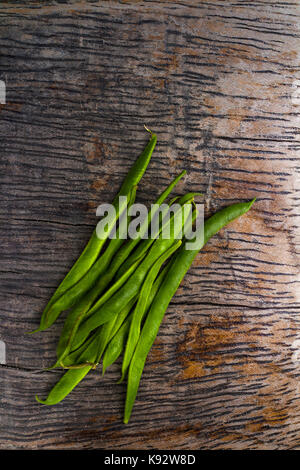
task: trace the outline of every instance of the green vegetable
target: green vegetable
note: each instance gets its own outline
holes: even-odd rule
[[[125,201],[123,207],[119,207],[119,196],[125,196],[129,199],[133,188],[137,186],[145,171],[148,165],[157,141],[156,135],[151,133],[151,137],[146,147],[129,172],[122,185],[120,190],[113,203],[116,209],[116,218],[112,221],[105,238],[99,239],[95,229],[86,247],[78,259],[59,286],[48,303],[41,317],[40,327],[36,331],[40,331],[44,330],[52,325],[59,314],[56,309],[53,314],[51,308],[54,303],[69,289],[83,277],[85,273],[89,270],[96,260],[104,244],[115,224],[125,207]],[[60,306],[60,311],[68,308],[62,303]]]
[[[109,321],[121,311],[123,306],[127,304],[138,292],[141,285],[148,271],[156,260],[171,246],[178,235],[181,231],[188,216],[188,214],[182,214],[181,207],[179,208],[182,216],[180,220],[175,216],[170,219],[171,229],[171,237],[168,239],[157,239],[144,259],[129,279],[109,300],[99,307],[98,303],[96,303],[90,312],[90,316],[81,324],[74,339],[73,346],[75,348],[80,346],[84,340],[88,337],[89,333],[99,326]],[[188,203],[191,208],[191,203]]]
[[[155,339],[166,310],[170,302],[181,282],[184,276],[190,267],[200,248],[196,250],[186,250],[185,243],[179,251],[171,265],[167,275],[154,299],[144,325],[129,368],[124,418],[124,423],[128,423],[135,400],[141,376],[147,356]],[[251,207],[255,199],[246,203],[238,203],[221,210],[209,218],[204,225],[204,238],[202,248],[206,242],[223,227],[238,217],[246,213]]]
[[[131,220],[127,208],[135,202],[137,186],[147,167],[156,143],[156,135],[150,132],[151,136],[148,144],[129,172],[113,202],[115,211],[106,226],[105,234],[99,239],[95,230],[85,249],[51,298],[42,314],[38,332],[51,326],[63,310],[70,309],[64,324],[57,348],[57,362],[50,368],[61,367],[67,370],[44,401],[36,397],[40,403],[48,405],[57,404],[69,394],[91,369],[95,368],[103,357],[103,373],[124,352],[121,381],[128,375],[124,422],[128,424],[136,397],[145,362],[159,329],[168,305],[197,254],[210,238],[231,221],[244,214],[250,209],[254,201],[232,205],[221,210],[204,222],[204,238],[199,242],[199,232],[192,241],[188,240],[187,231],[193,226],[197,213],[194,197],[200,193],[188,193],[180,197],[175,197],[168,203],[164,203],[175,186],[187,172],[181,172],[161,194],[140,226],[137,237],[126,241],[127,227]],[[116,233],[115,237],[107,240],[112,233]],[[151,238],[146,236],[151,227]],[[167,229],[170,235],[165,237]]]
[[[134,351],[140,335],[140,327],[147,307],[147,303],[150,293],[153,284],[163,263],[178,249],[182,242],[180,240],[176,242],[159,257],[150,269],[142,286],[138,301],[132,317],[129,334],[124,355],[122,367],[122,374],[121,381],[124,379]]]
[[[46,400],[42,400],[36,395],[36,400],[40,403],[47,405],[54,405],[58,403],[64,399],[75,387],[86,375],[91,369],[95,367],[94,361],[96,360],[98,349],[98,338],[96,335],[93,340],[83,352],[79,358],[79,368],[70,368],[62,377],[59,381],[53,388],[50,392]]]
[[[111,333],[109,343],[105,351],[103,358],[103,376],[107,367],[114,363],[121,353],[125,346],[127,338],[133,315],[133,311],[124,321],[119,314],[117,320],[114,325],[114,329]],[[150,293],[147,300],[147,305],[145,310],[145,314],[150,306],[161,284],[167,273],[170,266],[171,259],[162,270],[152,286]],[[134,299],[134,304],[138,297],[137,295]]]

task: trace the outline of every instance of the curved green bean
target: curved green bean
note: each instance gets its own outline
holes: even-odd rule
[[[82,353],[79,359],[80,364],[78,364],[79,368],[70,368],[61,378],[57,384],[53,387],[48,396],[46,400],[42,400],[36,395],[36,399],[39,403],[47,405],[54,405],[58,403],[64,399],[76,386],[87,374],[91,369],[95,367],[94,361],[96,360],[98,348],[98,338],[96,335],[95,338]],[[85,365],[85,363],[89,365]]]

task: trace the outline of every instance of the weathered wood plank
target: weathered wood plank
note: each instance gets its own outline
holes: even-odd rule
[[[185,305],[177,306],[176,300],[170,308],[154,347],[149,355],[137,401],[130,425],[123,426],[120,419],[125,395],[125,386],[116,384],[120,371],[120,364],[115,364],[102,379],[98,371],[91,373],[64,402],[55,407],[45,407],[35,404],[33,393],[45,394],[61,375],[59,371],[45,372],[2,367],[1,400],[3,410],[1,439],[10,445],[28,448],[148,448],[172,449],[176,448],[203,449],[241,448],[282,449],[299,447],[299,359],[295,342],[299,340],[299,318],[293,309],[252,309],[237,307],[217,307],[203,304],[199,315],[199,306]],[[40,353],[36,346],[35,353]]]
[[[1,263],[0,337],[7,345],[7,366],[0,366],[0,448],[62,448],[269,449],[300,448],[299,347],[299,88],[299,1],[211,2],[146,2],[117,2],[13,3],[0,5],[0,77],[7,85],[7,104],[0,105],[1,153],[0,161],[1,203],[0,211]],[[225,205],[257,196],[252,212],[230,226],[211,241],[197,259],[173,301],[149,358],[131,423],[125,427],[121,422],[125,387],[110,384],[117,379],[118,365],[102,379],[95,371],[60,406],[48,408],[35,404],[34,393],[47,393],[59,373],[41,371],[54,360],[55,346],[62,322],[43,335],[29,336],[24,333],[37,326],[41,311],[60,280],[81,251],[96,223],[95,208],[99,203],[111,201],[129,167],[145,143],[144,123],[158,132],[158,147],[137,193],[140,201],[153,201],[161,187],[185,167],[189,173],[177,190],[204,192],[207,214]]]

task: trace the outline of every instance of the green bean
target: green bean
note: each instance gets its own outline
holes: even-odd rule
[[[79,368],[70,368],[61,378],[57,384],[53,387],[48,396],[46,400],[40,400],[36,395],[36,400],[40,403],[47,405],[54,405],[58,403],[64,399],[74,388],[87,374],[91,369],[95,367],[94,361],[96,360],[98,348],[98,337],[96,336],[94,340],[89,344],[80,357],[79,360],[80,363],[76,365]]]
[[[154,341],[168,305],[193,261],[199,251],[199,247],[195,250],[187,250],[184,244],[175,257],[171,265],[167,275],[153,301],[145,322],[137,345],[129,367],[124,418],[124,424],[128,423],[137,393],[140,380],[146,359]],[[215,234],[223,227],[233,220],[247,212],[251,207],[255,199],[250,202],[235,204],[221,210],[205,221],[204,228],[204,238],[202,246]]]
[[[163,192],[159,197],[154,204],[154,208],[149,212],[148,217],[144,222],[141,227],[140,231],[140,235],[135,239],[131,239],[124,245],[120,249],[115,256],[107,272],[103,275],[101,279],[98,287],[101,292],[106,288],[113,279],[115,275],[119,269],[124,263],[127,259],[130,254],[134,249],[144,235],[148,229],[149,225],[155,216],[158,209],[156,208],[161,205],[171,192],[179,181],[186,173],[185,169],[177,176]],[[139,256],[135,256],[136,260]],[[131,261],[130,265],[133,263]]]
[[[108,344],[103,356],[103,367],[102,374],[104,375],[106,368],[110,366],[119,356],[122,352],[125,346],[133,315],[133,311],[125,320],[124,322],[117,324],[120,316],[118,316]],[[147,302],[146,311],[147,311],[151,304],[162,282],[166,276],[172,260],[171,259],[163,269],[157,278],[152,286]],[[136,296],[135,301],[137,300],[138,296]]]
[[[137,299],[138,299],[139,311],[139,322],[141,322],[147,306],[148,299],[151,298],[151,290],[156,277],[162,265],[166,260],[169,257],[178,249],[182,242],[179,240],[166,251],[157,261],[150,270],[142,287],[141,294],[134,297],[120,313],[111,320],[102,325],[100,335],[100,344],[97,362],[99,362],[107,345],[110,340],[118,330],[130,312]],[[143,302],[140,301],[142,296]],[[147,282],[147,288],[145,285]]]
[[[128,196],[131,192],[133,187],[137,186],[145,171],[148,165],[157,141],[156,135],[151,133],[151,137],[146,147],[140,156],[130,170],[125,179],[118,194],[114,200],[113,203],[116,209],[116,215],[115,219],[111,221],[111,225],[107,231],[106,236],[100,239],[98,237],[95,229],[87,245],[82,253],[59,286],[49,301],[42,314],[39,328],[33,332],[41,331],[51,326],[56,319],[55,314],[53,318],[49,317],[48,312],[52,305],[69,289],[77,282],[78,282],[94,263],[98,256],[116,221],[124,209],[123,205],[119,206],[119,196]]]
[[[112,263],[108,270],[98,281],[96,285],[74,308],[69,314],[66,320],[57,349],[58,361],[60,361],[67,355],[76,332],[81,322],[96,299],[103,291],[113,277],[119,266],[122,261],[122,256],[117,255],[116,261]],[[100,269],[107,269],[107,262],[102,258],[109,259],[111,258],[106,255],[111,245],[115,247],[118,242],[118,240],[123,233],[124,232],[117,234],[117,239],[112,239],[108,248],[105,252],[93,266],[90,271],[94,271],[99,268]],[[181,174],[176,177],[161,195],[156,202],[156,204],[162,203],[172,190],[181,178],[186,174],[185,170]],[[89,274],[88,272],[84,278],[66,293],[69,295],[75,288],[74,296],[78,295],[77,289],[80,289],[80,285],[85,278]],[[135,197],[135,188],[133,188],[132,195],[129,205],[130,206]],[[97,275],[101,274],[98,269]],[[110,253],[115,250],[110,249]]]
[[[83,277],[52,304],[48,310],[45,319],[45,328],[50,318],[52,323],[55,321],[61,312],[70,308],[84,297],[87,292],[94,286],[97,280],[107,268],[114,254],[125,240],[120,238],[124,230],[124,222],[122,219],[121,224],[117,232],[117,238],[111,239],[107,249],[86,273]],[[133,188],[130,199],[129,206],[135,201],[136,188]],[[99,294],[101,293],[99,287],[99,284],[97,289]]]
[[[146,239],[141,242],[131,256],[129,256],[119,269],[115,277],[116,281],[120,276],[122,276],[132,263],[136,261],[141,256],[148,251],[155,241],[159,235],[164,229],[165,227],[169,226],[168,219],[166,222],[166,218],[171,212],[174,201],[178,198],[174,198],[170,203],[169,206],[166,205],[161,212],[162,220],[160,224],[156,224],[156,230],[152,235],[151,233],[151,238]],[[183,206],[184,205],[192,201],[194,197],[202,194],[198,193],[188,193],[181,197],[176,204]],[[152,220],[153,221],[154,217],[158,214],[157,210]]]
[[[67,356],[72,346],[72,342],[81,323],[83,319],[87,314],[87,306],[90,305],[98,294],[97,291],[97,286],[96,286],[86,301],[85,297],[79,305],[78,305],[67,319],[66,324],[64,327],[58,346],[57,350],[59,363]],[[135,270],[140,260],[137,260],[111,288],[106,291],[104,295],[98,299],[96,304],[99,308],[102,305],[114,295],[127,280]]]
[[[81,362],[80,358],[85,349],[89,346],[91,342],[95,340],[96,334],[97,336],[98,332],[96,329],[95,331],[79,348],[74,351],[70,352],[67,356],[63,358],[63,361],[59,362],[57,362],[56,367],[59,367],[66,368],[75,364],[79,364]]]
[[[108,344],[103,356],[103,361],[102,376],[108,367],[115,362],[122,352],[125,346],[132,319],[133,313],[131,313],[126,319],[121,326],[117,332]]]
[[[97,362],[99,362],[106,347],[113,333],[114,327],[117,320],[119,320],[122,324],[126,318],[129,314],[133,306],[136,301],[136,298],[133,298],[120,313],[111,320],[102,325],[100,329],[99,338],[99,347],[98,351]]]
[[[186,211],[182,211],[180,206],[180,211],[182,216],[179,221],[178,217],[172,217],[170,221],[172,229],[172,236],[168,239],[163,239],[161,238],[155,241],[149,252],[133,274],[117,293],[112,296],[108,301],[99,308],[98,308],[97,304],[91,309],[89,318],[86,319],[80,326],[74,339],[73,347],[79,347],[93,329],[94,329],[110,320],[121,311],[123,306],[127,304],[138,292],[141,285],[148,271],[159,256],[169,248],[182,230],[182,226],[184,225],[190,214]],[[193,206],[189,203],[190,208]]]
[[[99,296],[107,286],[113,278],[120,265],[122,264],[124,259],[130,251],[128,248],[132,247],[132,250],[138,240],[130,240],[121,251],[116,254],[114,259],[108,270],[98,281],[96,286],[87,297],[87,300],[80,301],[80,304],[75,306],[75,312],[71,312],[71,317],[65,327],[62,334],[62,340],[59,346],[60,352],[59,357],[65,347],[66,334],[71,333],[68,341],[72,341],[75,334],[80,323],[95,300],[97,296]],[[180,175],[177,176],[160,196],[155,203],[160,205],[170,193],[178,182],[186,173],[184,170]],[[72,324],[74,324],[74,328],[70,329]],[[107,267],[105,263],[105,270]],[[112,243],[115,240],[111,240]],[[105,252],[103,256],[105,256]]]
[[[119,196],[125,195],[129,194],[133,186],[137,186],[139,182],[143,176],[147,168],[151,158],[152,154],[157,142],[157,136],[145,127],[150,134],[150,139],[147,145],[142,153],[133,165],[124,180],[119,192],[114,201],[116,202]]]
[[[111,324],[113,325],[110,331],[110,333],[106,339],[106,346],[108,343],[117,332],[128,316],[134,305],[138,299],[138,295],[136,295],[129,303],[128,305],[131,305],[131,309],[129,311],[126,307],[116,316],[111,320],[102,325],[103,326],[99,328],[103,328]]]
[[[133,313],[130,329],[123,360],[122,367],[122,376],[119,382],[122,382],[124,379],[133,354],[140,335],[140,331],[142,320],[146,311],[148,298],[153,284],[162,265],[179,247],[182,243],[181,240],[176,242],[158,258],[149,271],[142,286],[138,301]]]
[[[56,385],[50,392],[46,400],[42,400],[36,395],[36,400],[40,403],[46,405],[54,405],[58,403],[64,399],[75,387],[87,374],[92,368],[92,365],[88,365],[84,368],[76,369],[72,369],[67,371]]]
[[[91,307],[98,296],[97,283],[86,295],[71,311],[68,315],[65,321],[63,328],[57,347],[57,361],[56,365],[60,363],[68,354],[70,350],[72,343],[74,337],[80,324],[85,316],[89,308]]]

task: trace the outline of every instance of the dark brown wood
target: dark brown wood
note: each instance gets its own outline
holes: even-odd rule
[[[176,2],[48,2],[0,3],[1,80],[6,82],[7,102],[1,106],[1,205],[0,212],[1,262],[0,339],[6,343],[7,362],[0,366],[0,448],[205,449],[300,449],[299,191],[299,1],[210,2]],[[257,197],[257,201],[250,213],[221,231],[198,257],[173,300],[148,359],[130,425],[122,425],[125,386],[116,384],[121,363],[115,364],[102,379],[99,371],[93,371],[62,404],[50,408],[35,403],[34,394],[45,396],[61,373],[42,369],[52,363],[62,320],[46,333],[32,336],[25,333],[37,326],[43,307],[86,243],[96,222],[95,209],[99,203],[111,201],[128,169],[147,141],[143,124],[158,132],[158,145],[138,192],[138,200],[152,202],[161,189],[184,167],[188,172],[177,191],[202,191],[208,214],[230,203]]]

